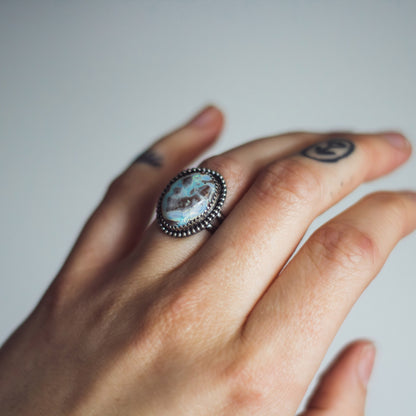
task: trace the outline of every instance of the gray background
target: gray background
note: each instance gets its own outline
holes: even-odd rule
[[[293,129],[346,129],[370,131],[395,128],[402,130],[416,145],[416,57],[415,1],[142,1],[2,1],[0,5],[0,181],[1,185],[0,318],[0,342],[27,315],[57,271],[87,216],[100,198],[111,178],[154,139],[189,117],[193,111],[210,102],[218,104],[227,113],[227,125],[222,139],[211,153],[225,149],[252,138]],[[416,236],[412,234],[399,244],[377,278],[355,306],[328,352],[325,364],[343,344],[357,337],[370,337],[378,345],[378,356],[369,394],[368,415],[414,414],[416,362],[416,337],[414,329],[416,284],[414,267]],[[379,189],[415,188],[416,167],[413,157],[408,164],[390,176],[363,186],[316,221],[317,226],[366,193]]]

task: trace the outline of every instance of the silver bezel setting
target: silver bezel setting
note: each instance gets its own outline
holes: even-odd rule
[[[213,170],[206,168],[190,168],[181,172],[173,178],[171,180],[165,188],[159,199],[157,207],[157,219],[162,231],[170,236],[180,238],[187,237],[197,233],[205,229],[212,231],[214,222],[222,218],[221,208],[223,207],[226,198],[227,188],[225,181],[221,174]],[[216,185],[216,191],[212,199],[203,213],[194,219],[182,226],[174,225],[168,220],[165,219],[162,213],[162,202],[164,197],[174,183],[183,177],[194,173],[200,173],[207,174],[213,178]]]

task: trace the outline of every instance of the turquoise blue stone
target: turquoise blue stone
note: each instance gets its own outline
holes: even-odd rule
[[[216,194],[216,182],[210,175],[201,173],[191,173],[174,182],[170,187],[168,191],[163,197],[161,207],[162,214],[165,219],[179,226],[183,226],[203,214],[207,209],[209,204],[214,198]]]

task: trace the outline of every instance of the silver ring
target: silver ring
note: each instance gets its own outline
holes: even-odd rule
[[[213,170],[206,168],[191,168],[181,172],[171,180],[162,193],[157,206],[157,219],[162,231],[173,237],[187,237],[197,233],[205,229],[213,233],[224,219],[221,210],[224,204],[227,191],[227,187],[224,179],[221,174]]]

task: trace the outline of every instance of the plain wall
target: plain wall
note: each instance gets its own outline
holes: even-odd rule
[[[193,1],[2,1],[0,5],[0,141],[1,230],[0,273],[0,342],[4,340],[34,306],[60,266],[86,218],[101,197],[111,179],[156,138],[185,120],[206,103],[214,102],[227,113],[227,125],[221,140],[209,154],[215,153],[253,138],[291,130],[336,130],[373,131],[398,128],[416,145],[416,127],[416,1],[406,1]],[[370,388],[367,414],[371,416],[413,414],[416,370],[415,297],[416,290],[415,269],[416,235],[411,235],[399,244],[376,279],[356,304],[329,350],[324,365],[350,340],[362,337],[373,339],[378,347],[378,356]],[[413,157],[406,165],[387,177],[364,185],[317,220],[312,229],[369,192],[381,189],[416,189],[416,167]]]

